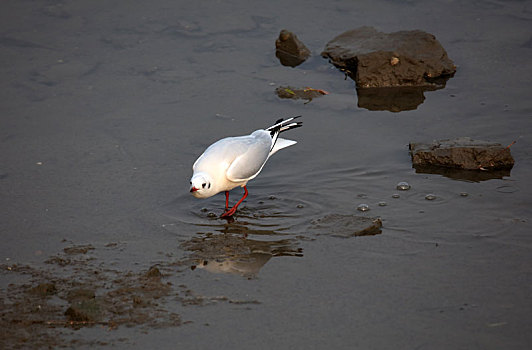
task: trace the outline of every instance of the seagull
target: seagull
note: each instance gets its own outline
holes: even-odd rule
[[[296,141],[280,138],[279,134],[285,131],[302,126],[302,122],[293,121],[301,116],[296,116],[285,120],[282,118],[276,121],[275,124],[265,129],[259,129],[249,135],[223,138],[209,146],[193,165],[193,175],[190,181],[190,193],[197,198],[207,198],[224,191],[226,199],[225,211],[220,217],[231,217],[236,212],[237,208],[248,195],[247,183],[258,175],[269,158],[279,150],[296,144]],[[244,193],[242,198],[229,210],[229,191],[239,186],[243,187]]]

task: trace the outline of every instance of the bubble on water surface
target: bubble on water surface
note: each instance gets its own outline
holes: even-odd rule
[[[394,194],[393,193],[392,198],[400,198],[400,195],[398,194]]]
[[[432,194],[427,194],[425,197],[426,200],[434,200],[438,197],[436,195]]]
[[[383,201],[382,201],[377,204],[380,206],[387,206],[387,202]]]
[[[369,205],[365,204],[360,204],[357,208],[357,210],[364,212],[370,210]]]
[[[410,189],[411,187],[408,183],[403,181],[404,182],[399,182],[396,187],[399,190],[405,191]]]
[[[466,196],[470,195],[466,192],[462,192],[461,191],[460,196],[464,197],[468,197]]]

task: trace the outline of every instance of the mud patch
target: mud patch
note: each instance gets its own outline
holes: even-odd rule
[[[258,300],[234,300],[226,296],[209,297],[198,294],[183,284],[176,286],[169,280],[180,272],[177,269],[184,264],[180,261],[166,262],[138,272],[108,267],[114,264],[101,260],[92,254],[108,250],[116,250],[116,244],[109,244],[99,249],[91,245],[75,245],[64,248],[62,252],[46,260],[46,264],[40,267],[16,263],[0,265],[0,277],[15,282],[0,290],[0,349],[43,348],[53,348],[85,345],[90,346],[106,346],[129,341],[122,336],[108,342],[80,339],[81,335],[76,335],[76,331],[86,327],[97,327],[108,332],[123,327],[135,327],[145,332],[151,329],[177,327],[187,323],[175,310],[176,303],[184,307],[192,305],[200,306],[222,302],[236,304],[258,304]]]

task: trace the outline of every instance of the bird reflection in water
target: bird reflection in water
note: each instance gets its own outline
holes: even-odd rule
[[[251,239],[247,238],[249,235],[264,234],[272,231],[259,231],[249,230],[243,235],[245,228],[241,227],[236,229],[240,233],[228,232],[235,230],[228,224],[221,234],[206,233],[199,237],[195,237],[190,240],[183,243],[181,247],[187,251],[192,252],[190,258],[192,262],[191,269],[201,268],[213,273],[227,273],[239,275],[249,278],[256,277],[261,268],[273,257],[288,256],[303,257],[302,248],[297,247],[297,239],[268,240],[270,241]]]

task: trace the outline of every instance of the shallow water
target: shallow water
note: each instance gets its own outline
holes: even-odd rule
[[[117,1],[106,5],[88,2],[7,1],[0,5],[1,94],[0,163],[0,267],[0,306],[3,315],[12,315],[17,300],[30,305],[50,305],[49,309],[24,309],[22,315],[41,324],[2,316],[2,347],[33,346],[99,346],[176,348],[270,348],[521,349],[531,345],[531,252],[532,162],[530,141],[532,106],[530,101],[532,5],[525,1],[377,1],[312,1],[247,3],[242,1],[189,3],[172,1],[146,2]],[[435,35],[459,69],[443,89],[425,92],[425,101],[414,110],[400,112],[372,111],[358,107],[354,83],[319,56],[326,42],[343,31],[367,24],[383,31],[421,29]],[[304,126],[285,135],[299,143],[275,155],[248,188],[250,193],[232,222],[215,218],[225,206],[223,193],[202,201],[187,193],[192,163],[209,144],[224,136],[241,135],[270,125],[280,116],[303,115]],[[417,173],[411,166],[407,143],[461,136],[509,144],[516,163],[509,176],[481,181],[457,180],[451,176]],[[140,293],[135,283],[154,264],[163,272],[161,295],[143,294],[147,304],[128,322],[107,322],[74,327],[64,323],[70,279],[96,288],[96,296],[123,308],[117,319],[132,311],[131,294]],[[381,218],[382,234],[344,238],[316,228],[312,221],[330,215]],[[296,69],[282,66],[275,56],[275,39],[282,28],[292,30],[312,50],[312,57]],[[274,93],[278,86],[312,87],[330,94],[307,101],[280,99]],[[55,282],[58,292],[44,301],[23,293],[46,280]],[[89,244],[93,249],[70,256],[64,249]],[[407,192],[395,188],[402,180],[412,185]],[[231,192],[231,202],[241,197],[240,188]],[[368,204],[369,211],[357,211],[359,204]],[[44,323],[52,317],[57,326]]]

